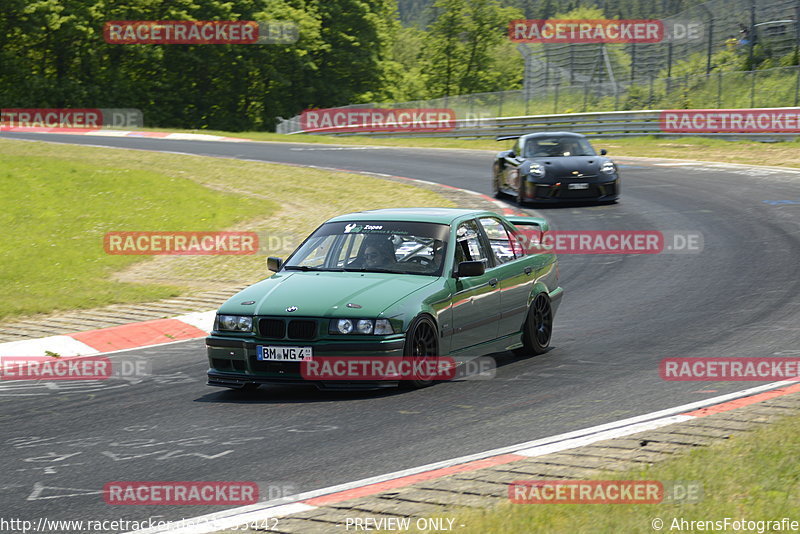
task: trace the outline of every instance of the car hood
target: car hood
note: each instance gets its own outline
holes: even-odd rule
[[[318,317],[377,317],[390,306],[405,297],[433,283],[438,278],[431,276],[400,274],[344,272],[299,272],[278,273],[238,293],[221,306],[219,313],[231,314]],[[361,308],[350,308],[347,304],[359,305]],[[297,307],[294,312],[286,312],[290,307]]]
[[[610,160],[601,156],[565,156],[567,157],[534,158],[528,161],[542,164],[545,168],[548,176],[561,177],[565,177],[578,176],[573,174],[574,170],[583,175],[599,175],[602,164]]]

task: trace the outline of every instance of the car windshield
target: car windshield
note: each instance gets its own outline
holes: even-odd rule
[[[284,266],[285,270],[323,271],[376,272],[441,276],[449,231],[449,225],[415,222],[391,221],[326,222],[293,253]]]
[[[524,157],[554,157],[577,156],[597,156],[594,150],[586,139],[578,137],[566,137],[555,136],[551,137],[542,137],[526,140]]]

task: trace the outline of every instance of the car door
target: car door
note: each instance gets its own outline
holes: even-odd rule
[[[451,277],[450,281],[452,298],[451,302],[452,316],[451,351],[460,351],[479,344],[496,339],[498,331],[498,323],[500,316],[500,284],[495,272],[491,254],[484,242],[476,220],[469,220],[460,224],[456,229],[454,270],[460,261],[484,261],[486,265],[486,272],[480,276],[460,278]]]
[[[498,322],[498,337],[506,336],[520,331],[526,316],[528,307],[528,300],[536,275],[536,269],[525,259],[525,255],[518,236],[514,235],[514,230],[495,217],[481,217],[479,222],[485,234],[496,265],[493,270],[500,286],[500,316]]]

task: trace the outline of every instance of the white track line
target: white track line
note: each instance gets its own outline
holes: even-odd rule
[[[317,508],[301,501],[417,474],[462,464],[504,454],[516,454],[533,457],[574,448],[605,440],[624,436],[696,418],[682,413],[794,384],[794,381],[781,381],[751,388],[617,421],[536,440],[394,472],[290,496],[277,500],[230,509],[226,511],[204,515],[185,520],[194,524],[176,528],[164,527],[133,531],[125,534],[158,534],[168,532],[175,534],[206,534],[254,521],[262,521],[268,518],[280,517]]]

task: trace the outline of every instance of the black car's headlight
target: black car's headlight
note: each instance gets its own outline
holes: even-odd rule
[[[250,316],[224,315],[217,315],[215,322],[215,329],[222,331],[249,332],[253,332],[253,318]]]
[[[394,333],[394,330],[389,320],[385,319],[331,319],[329,325],[329,334],[365,334],[384,335]]]
[[[615,164],[612,162],[608,161],[604,163],[603,164],[601,168],[601,172],[608,175],[615,174],[617,171]]]
[[[528,174],[533,177],[538,178],[544,177],[546,173],[544,166],[538,163],[531,163],[529,169]]]

